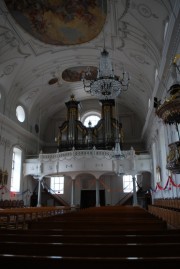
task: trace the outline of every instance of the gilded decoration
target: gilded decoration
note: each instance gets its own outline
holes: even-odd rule
[[[180,85],[178,84],[176,84],[172,86],[171,87],[169,91],[170,91],[170,96],[167,98],[163,104],[159,105],[156,111],[156,114],[163,120],[165,124],[179,124],[180,122]]]
[[[180,174],[180,141],[176,141],[178,142],[175,142],[169,145],[169,155],[167,157],[167,163],[166,167],[167,169],[172,171],[172,173],[179,174]]]
[[[175,84],[171,86],[169,90],[170,96],[165,100],[163,104],[159,104],[156,110],[156,114],[162,119],[165,124],[175,124],[178,135],[179,137],[179,133],[178,124],[180,124],[180,84]],[[176,174],[180,174],[180,141],[177,141],[169,145],[169,153],[167,157],[167,163],[166,168],[171,171],[171,172]]]
[[[30,1],[26,0],[22,1],[16,0],[5,0],[5,2],[9,11],[17,23],[26,31],[34,37],[44,43],[55,45],[72,45],[84,43],[89,41],[95,38],[100,33],[102,29],[106,19],[107,9],[107,4],[106,0],[88,0],[84,1],[80,0],[33,0]]]
[[[68,119],[62,123],[59,127],[59,131],[56,140],[58,147],[58,151],[61,152],[69,150],[72,150],[73,146],[77,150],[91,149],[95,148],[99,150],[100,149],[112,150],[114,148],[116,140],[117,132],[121,132],[122,124],[115,119],[111,113],[114,105],[114,100],[99,100],[102,104],[102,110],[107,109],[107,113],[101,113],[102,117],[99,121],[96,126],[92,127],[87,127],[78,119],[79,103],[81,102],[76,101],[71,95],[71,100],[65,103],[67,108]],[[120,135],[120,143],[122,148],[122,138]],[[72,111],[77,112],[73,114]]]

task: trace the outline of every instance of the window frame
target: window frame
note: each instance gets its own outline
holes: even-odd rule
[[[50,188],[52,193],[59,194],[64,194],[64,176],[60,175],[58,176],[51,176],[50,179]],[[60,186],[58,187],[56,189],[56,186]]]
[[[132,175],[128,174],[128,175],[126,174],[124,175],[123,176],[123,192],[126,193],[131,193],[129,192],[133,193],[133,179]],[[136,191],[138,190],[137,177],[137,175],[135,175],[136,181],[135,179],[136,187]]]
[[[20,192],[21,179],[22,161],[22,150],[16,146],[14,148],[13,146],[12,157],[11,170],[10,187],[10,191],[13,192],[17,193]]]

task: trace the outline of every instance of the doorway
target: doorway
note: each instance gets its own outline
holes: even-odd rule
[[[96,190],[81,190],[81,195],[80,208],[82,208],[95,207],[96,205]],[[99,190],[99,196],[100,202],[100,206],[105,206],[105,190]]]

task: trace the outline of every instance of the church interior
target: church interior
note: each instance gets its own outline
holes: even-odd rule
[[[159,269],[176,268],[180,262],[180,257],[177,250],[180,245],[180,12],[180,0],[50,0],[0,0],[0,192],[0,264],[8,266],[18,263],[21,269],[27,261],[31,266],[38,265],[48,269],[49,266],[65,268],[72,266],[92,268],[92,266],[106,267],[144,268],[147,264]]]

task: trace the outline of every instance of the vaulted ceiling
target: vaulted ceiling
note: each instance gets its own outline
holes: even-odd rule
[[[1,42],[0,55],[0,88],[5,98],[4,107],[4,114],[13,119],[16,106],[20,104],[24,107],[28,118],[28,124],[32,124],[41,114],[41,123],[44,130],[52,119],[58,115],[66,116],[65,104],[73,93],[76,99],[81,102],[83,112],[93,109],[100,110],[98,99],[84,91],[81,75],[88,67],[98,68],[100,55],[105,45],[113,64],[115,74],[121,76],[124,69],[130,74],[130,83],[128,91],[121,93],[117,99],[119,114],[130,113],[134,115],[142,132],[146,122],[149,112],[148,104],[153,102],[153,95],[157,93],[155,87],[156,79],[161,80],[169,65],[173,52],[168,52],[168,47],[173,34],[173,27],[171,30],[172,19],[176,20],[179,15],[179,5],[175,7],[179,1],[169,0],[108,0],[90,0],[82,1],[78,0],[40,1],[18,1],[2,0],[0,4],[0,38]],[[167,62],[162,62],[162,56],[166,57]],[[169,54],[164,56],[165,48]],[[178,15],[173,11],[178,9]],[[167,32],[169,39],[165,38]]]

